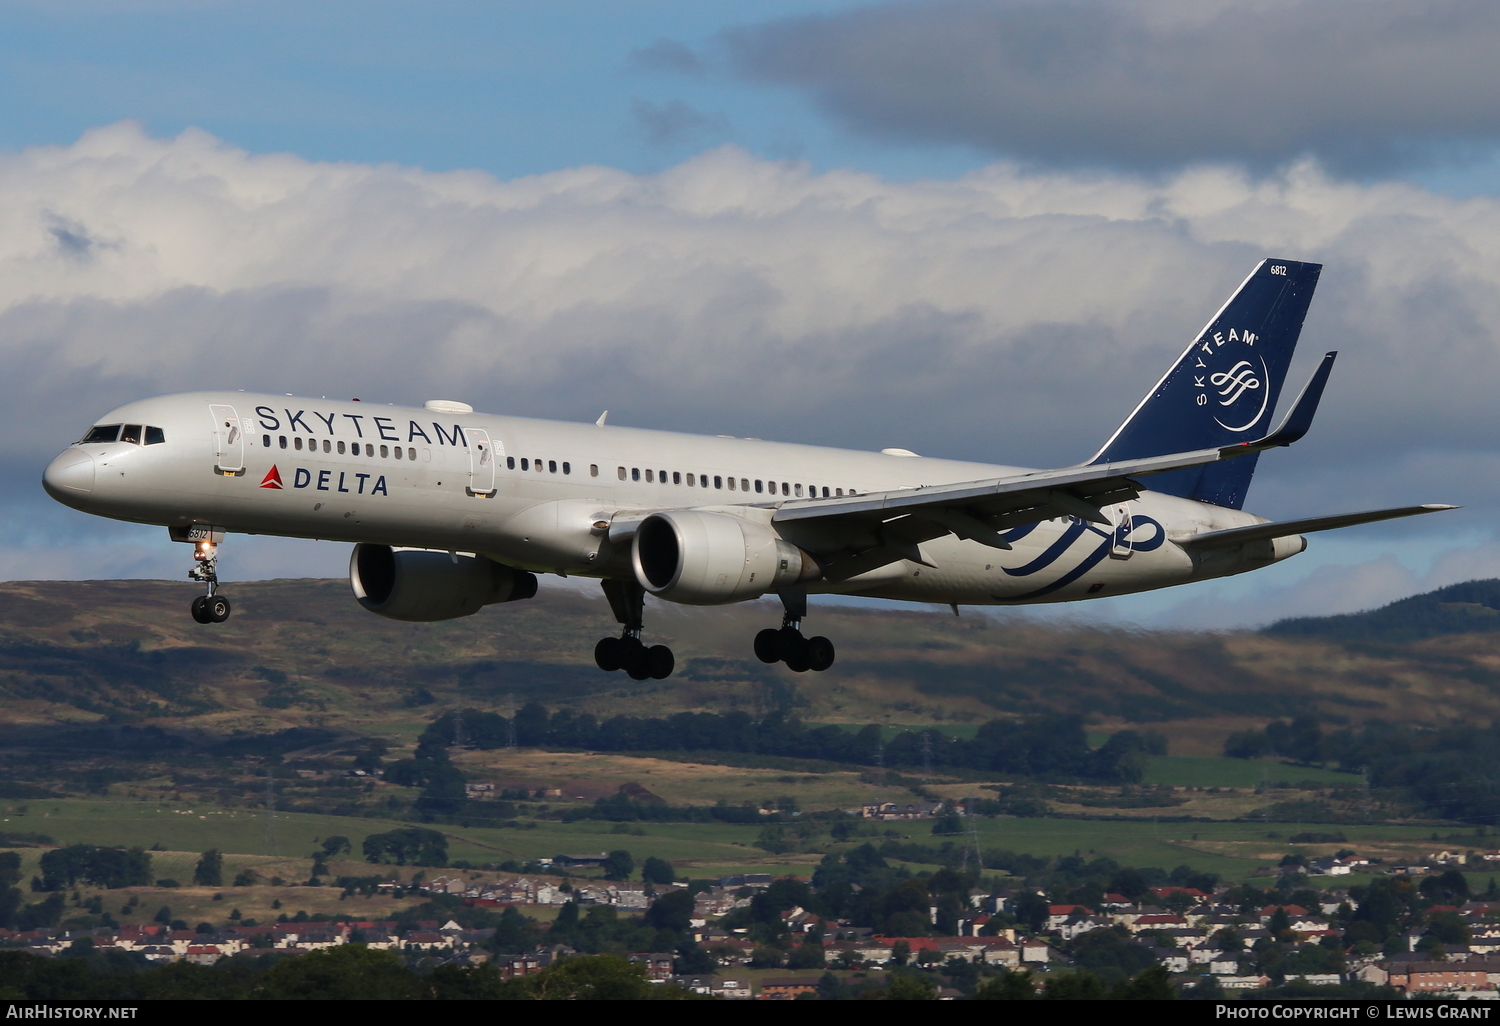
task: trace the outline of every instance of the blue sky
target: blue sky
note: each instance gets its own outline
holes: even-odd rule
[[[89,128],[127,118],[139,119],[151,133],[172,135],[192,125],[254,152],[289,151],[316,160],[402,163],[434,170],[481,168],[506,179],[594,162],[638,172],[658,170],[712,144],[734,142],[771,157],[809,160],[816,166],[855,166],[892,176],[950,175],[983,164],[988,158],[966,146],[895,147],[869,142],[832,126],[792,91],[740,82],[720,70],[688,75],[640,67],[631,54],[664,39],[707,50],[722,28],[855,6],[838,0],[760,0],[756,2],[400,2],[301,2],[0,4],[0,87],[13,99],[0,119],[0,144],[12,148],[72,141]],[[636,112],[640,104],[666,105],[687,103],[707,120],[667,140],[652,140]]]
[[[1490,382],[1500,373],[1500,262],[1490,244],[1500,228],[1500,70],[1500,9],[1470,0],[1435,0],[1418,14],[1400,0],[1225,0],[1012,0],[470,3],[59,1],[0,7],[0,354],[14,371],[0,386],[8,439],[0,471],[22,485],[0,496],[0,572],[10,577],[179,576],[179,555],[153,529],[104,523],[56,507],[28,483],[81,421],[140,394],[218,385],[320,394],[351,389],[417,403],[452,384],[401,370],[402,346],[456,354],[465,398],[491,409],[582,420],[608,405],[624,423],[1043,464],[1083,459],[1260,255],[1328,261],[1294,377],[1326,347],[1345,350],[1318,427],[1297,452],[1266,457],[1249,506],[1279,518],[1418,501],[1465,502],[1464,514],[1318,537],[1306,556],[1244,579],[1070,608],[1065,615],[1172,625],[1223,626],[1366,605],[1500,568],[1491,519],[1500,454]],[[232,572],[250,576],[339,574],[342,546],[242,540]],[[699,377],[704,401],[660,389],[652,374],[665,360]],[[717,401],[754,374],[777,382],[772,399]],[[62,234],[86,244],[70,252],[46,248]]]

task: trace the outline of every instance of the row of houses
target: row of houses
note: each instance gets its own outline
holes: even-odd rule
[[[46,927],[22,932],[0,930],[0,946],[46,956],[57,954],[82,942],[99,952],[118,951],[138,953],[154,963],[185,961],[210,965],[222,958],[244,952],[273,950],[297,955],[349,943],[361,943],[377,949],[450,958],[459,954],[479,962],[489,957],[481,948],[494,933],[492,929],[469,931],[452,922],[424,921],[403,929],[394,921],[280,923],[251,926],[232,926],[206,933],[145,924],[129,925],[117,929],[67,930]]]

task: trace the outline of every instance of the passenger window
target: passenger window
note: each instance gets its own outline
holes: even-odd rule
[[[279,436],[279,447],[282,449],[286,449],[288,444],[286,436]]]
[[[822,497],[830,497],[829,487],[825,486],[822,489]]]
[[[389,453],[388,446],[383,444],[379,447],[380,457],[383,458],[389,458]]]
[[[844,492],[843,488],[836,488],[836,496],[843,496]]]
[[[641,477],[639,468],[632,468],[631,473],[631,479],[634,481],[640,481]]]
[[[556,461],[548,460],[548,469],[550,473],[557,473],[557,466]]]
[[[787,482],[782,482],[780,488],[781,486],[781,494],[784,496],[788,496],[790,492],[789,486]]]
[[[116,441],[120,430],[120,425],[108,425],[104,426],[95,426],[81,439],[81,443],[100,443]]]
[[[668,484],[668,476],[666,471],[662,470],[658,472],[658,481],[663,484]]]
[[[673,484],[678,485],[682,484],[682,477],[681,472],[673,472],[672,479]]]
[[[565,461],[562,465],[562,468],[564,475],[570,475],[571,471],[570,463]]]
[[[730,490],[736,490],[736,480],[731,477],[728,480],[728,486]]]
[[[125,425],[121,432],[120,441],[139,445],[141,441],[141,425]]]
[[[648,468],[645,472],[645,480],[650,483],[654,481],[654,474],[652,470]]]
[[[344,454],[346,449],[345,443],[341,440],[336,443],[336,449],[338,454]]]
[[[525,471],[529,469],[529,458],[521,458],[521,470]]]
[[[543,471],[543,462],[539,459],[533,459],[533,469],[539,473]]]
[[[686,484],[689,486],[695,486],[695,474],[691,472],[686,474]]]
[[[626,469],[622,466],[617,468],[618,470],[618,479],[622,481],[626,480]]]
[[[271,446],[271,437],[268,435],[263,435],[263,447],[270,448]],[[342,443],[339,444],[342,446]]]
[[[590,468],[590,476],[595,478],[599,476],[599,472],[598,465],[591,464],[589,470]]]
[[[416,451],[414,447],[408,447],[407,452],[409,460],[416,460]]]
[[[748,479],[741,479],[740,483],[742,491],[749,491],[750,484]]]
[[[795,496],[800,497],[802,496],[803,486],[799,483],[794,485],[794,492]]]
[[[393,448],[394,452],[393,453],[395,459],[400,460],[404,458],[403,448],[398,446]]]
[[[717,489],[722,489],[723,486],[721,477],[716,475],[714,478],[714,487]]]
[[[506,457],[506,468],[511,470],[515,469],[516,462],[514,457]]]
[[[764,489],[763,488],[763,480],[757,479],[754,483],[754,489],[756,493],[762,493]]]
[[[325,454],[331,452],[331,442],[325,438],[322,442],[322,450]]]
[[[164,444],[165,440],[163,428],[148,426],[145,429],[145,445]]]

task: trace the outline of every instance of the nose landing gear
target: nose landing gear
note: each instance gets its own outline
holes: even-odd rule
[[[188,578],[206,583],[207,594],[194,599],[190,608],[193,619],[202,624],[225,622],[229,618],[232,608],[227,598],[217,594],[218,581],[216,565],[217,557],[217,544],[212,540],[196,541],[194,548],[194,565],[187,573]]]
[[[800,621],[806,614],[806,593],[785,591],[780,594],[785,609],[782,628],[778,629],[768,628],[759,632],[754,639],[754,650],[757,658],[766,663],[784,662],[793,672],[824,671],[834,664],[836,653],[831,640],[821,636],[805,638],[800,629]]]
[[[633,680],[667,679],[675,668],[675,659],[671,649],[663,645],[647,646],[641,641],[644,590],[637,582],[605,579],[602,585],[616,618],[624,627],[620,637],[607,637],[600,640],[595,647],[595,660],[600,669],[609,672],[623,669]]]

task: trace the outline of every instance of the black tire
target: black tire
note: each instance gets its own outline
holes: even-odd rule
[[[191,615],[194,620],[201,624],[207,624],[211,622],[206,609],[208,601],[207,596],[198,596],[192,602],[190,608]]]
[[[756,635],[754,641],[754,651],[757,658],[764,663],[773,664],[781,661],[782,655],[781,630],[767,627]]]
[[[779,631],[781,647],[781,656],[790,668],[796,669],[795,664],[803,666],[804,671],[807,667],[807,641],[800,631],[790,627],[785,627]]]
[[[675,658],[670,648],[658,644],[648,649],[645,662],[651,679],[661,680],[669,678],[675,668]]]
[[[832,666],[835,660],[835,649],[830,640],[822,636],[816,636],[808,640],[806,648],[807,659],[810,669],[816,672],[823,672]]]
[[[621,668],[633,679],[638,681],[647,680],[650,676],[646,648],[637,638],[621,639],[621,656],[620,660]]]
[[[594,652],[595,663],[600,669],[606,672],[614,672],[621,669],[623,652],[624,648],[622,639],[614,637],[605,637],[597,643]]]
[[[204,611],[212,623],[223,623],[230,617],[232,609],[230,602],[225,598],[217,595],[207,599]]]
[[[785,664],[789,670],[799,673],[807,672],[810,668],[810,664],[807,660],[805,651],[786,658]]]

